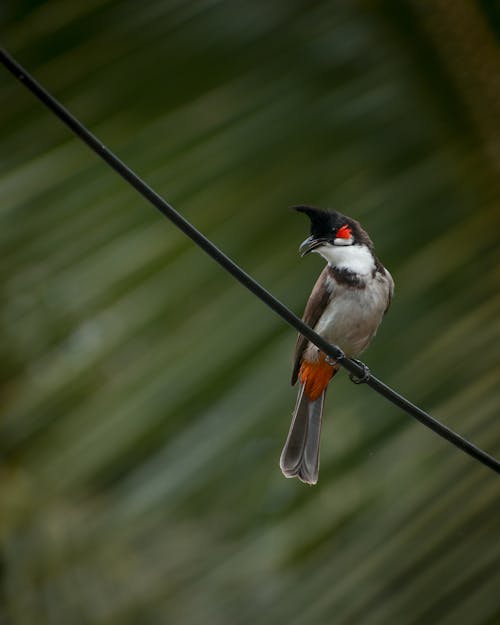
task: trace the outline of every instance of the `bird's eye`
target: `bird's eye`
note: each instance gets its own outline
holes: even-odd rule
[[[335,238],[345,239],[349,239],[352,238],[352,231],[349,225],[345,224],[338,229],[336,233]]]

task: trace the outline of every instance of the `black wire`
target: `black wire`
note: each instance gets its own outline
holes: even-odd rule
[[[354,376],[354,380],[362,381],[384,397],[445,439],[494,471],[500,474],[500,462],[469,441],[440,422],[372,375],[363,363],[347,358],[337,346],[330,344],[303,322],[300,318],[245,272],[183,217],[101,142],[31,76],[4,49],[0,49],[0,59],[4,66],[62,121],[111,167],[200,247],[242,284],[265,303],[278,315],[331,358],[337,361]]]

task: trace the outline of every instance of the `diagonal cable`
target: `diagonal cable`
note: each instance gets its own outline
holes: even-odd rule
[[[323,352],[350,372],[354,381],[365,383],[378,393],[448,441],[500,475],[500,462],[495,458],[446,426],[374,376],[363,363],[346,357],[340,348],[327,342],[288,308],[241,268],[191,224],[123,162],[47,91],[5,50],[0,47],[0,60],[9,72],[16,78],[58,117],[69,128],[113,169],[229,273],[269,307],[279,316],[314,344]]]

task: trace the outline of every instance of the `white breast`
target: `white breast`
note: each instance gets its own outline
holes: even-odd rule
[[[348,357],[355,357],[363,351],[374,337],[388,304],[393,285],[391,275],[387,271],[385,275],[377,273],[366,278],[366,286],[362,288],[354,288],[338,282],[332,277],[329,281],[329,286],[332,291],[332,298],[314,329],[328,341],[339,346]],[[307,349],[310,357],[315,355],[316,347],[309,345]]]

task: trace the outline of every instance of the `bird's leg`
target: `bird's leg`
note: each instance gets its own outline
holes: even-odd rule
[[[361,361],[356,359],[352,359],[355,363],[363,369],[363,374],[360,376],[350,373],[349,377],[352,382],[356,384],[361,384],[367,382],[371,376],[370,370],[366,364]]]

